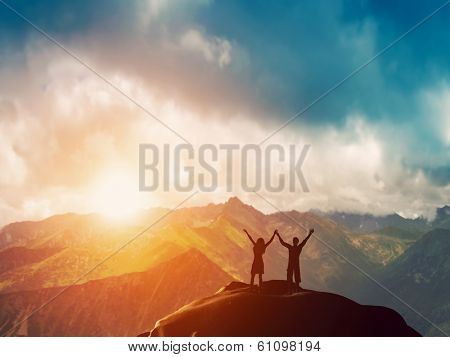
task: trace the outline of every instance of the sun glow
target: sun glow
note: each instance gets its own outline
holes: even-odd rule
[[[97,212],[113,220],[126,220],[132,218],[141,207],[140,202],[140,195],[138,187],[138,181],[131,175],[124,171],[111,171],[101,176],[93,186],[91,195],[92,201],[92,209]]]

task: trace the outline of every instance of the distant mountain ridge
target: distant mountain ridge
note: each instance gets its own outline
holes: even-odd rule
[[[450,229],[450,206],[446,205],[445,206],[436,208],[435,218],[431,221],[423,217],[419,217],[414,219],[405,218],[396,213],[378,216],[371,214],[365,214],[342,212],[338,211],[324,212],[317,210],[310,211],[321,216],[330,218],[336,222],[343,225],[356,232],[363,233],[369,233],[377,231],[381,231],[388,229],[402,231],[402,233],[411,233],[417,236],[419,232],[423,234],[435,228],[445,228]]]
[[[435,228],[439,228],[450,229],[450,206],[446,205],[446,206],[437,209],[436,214],[435,220],[433,222],[433,227]]]
[[[363,214],[340,212],[330,212],[312,211],[321,216],[329,218],[353,231],[361,233],[370,233],[390,227],[394,227],[410,232],[419,232],[423,233],[432,228],[430,224],[425,218],[420,218],[413,219],[405,218],[397,214],[396,213],[382,216],[377,216],[370,214]]]

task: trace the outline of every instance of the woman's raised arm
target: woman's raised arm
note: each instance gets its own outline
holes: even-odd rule
[[[246,229],[243,229],[244,233],[245,232],[249,239],[252,243],[254,245],[256,244],[252,237],[251,236],[247,231]]]
[[[265,244],[265,247],[267,247],[271,244],[274,239],[276,234],[277,234],[277,230],[275,230],[271,238],[268,242],[268,243]]]

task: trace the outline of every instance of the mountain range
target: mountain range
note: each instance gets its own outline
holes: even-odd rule
[[[253,236],[269,239],[275,229],[289,242],[293,236],[305,237],[307,229],[315,227],[315,234],[303,251],[301,261],[303,287],[342,295],[358,302],[389,306],[400,312],[411,326],[423,334],[438,335],[450,332],[450,296],[448,292],[450,235],[448,230],[450,211],[448,205],[438,210],[433,223],[423,219],[408,220],[396,215],[381,217],[365,215],[293,211],[265,214],[233,197],[225,203],[178,209],[172,212],[163,208],[144,210],[133,222],[125,224],[109,221],[96,214],[82,215],[72,213],[50,217],[42,221],[16,222],[3,227],[0,233],[0,333],[11,335],[44,336],[135,336],[169,313],[194,300],[211,294],[232,280],[247,281],[252,260],[252,246],[241,230],[245,227]],[[265,279],[283,279],[286,273],[287,249],[274,241],[265,254]],[[436,325],[432,325],[410,309],[386,296],[366,275],[384,284]],[[128,242],[163,215],[167,215],[130,243]],[[48,299],[53,301],[40,308]],[[37,309],[28,320],[22,321]]]
[[[312,212],[321,216],[329,218],[345,226],[354,232],[365,233],[377,232],[383,234],[409,239],[412,237],[420,238],[425,233],[433,229],[440,228],[450,229],[450,206],[447,205],[436,209],[434,217],[432,220],[423,217],[419,217],[412,219],[403,217],[396,213],[381,216],[377,216],[370,214],[362,214],[341,212],[337,211],[327,212],[322,212],[318,210],[313,210]]]

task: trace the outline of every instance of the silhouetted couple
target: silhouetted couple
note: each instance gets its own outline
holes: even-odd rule
[[[267,247],[271,244],[275,237],[277,235],[281,244],[289,250],[289,257],[287,271],[287,280],[290,286],[292,286],[293,278],[295,279],[295,287],[299,288],[301,280],[300,265],[300,255],[303,248],[314,232],[314,229],[311,229],[303,241],[299,245],[299,239],[296,237],[293,238],[293,243],[292,245],[285,242],[276,229],[270,239],[266,244],[263,238],[258,238],[256,243],[246,229],[244,230],[253,245],[254,258],[251,270],[251,286],[253,286],[255,275],[259,274],[259,287],[261,287],[263,281],[262,276],[264,273],[264,265],[263,256]]]

